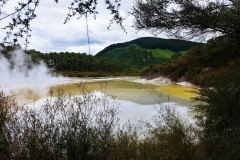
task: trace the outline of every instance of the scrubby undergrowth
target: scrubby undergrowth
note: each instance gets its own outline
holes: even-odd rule
[[[152,118],[154,123],[142,122],[138,125],[134,125],[129,122],[123,126],[118,126],[118,107],[115,105],[113,96],[106,96],[105,94],[97,95],[92,93],[90,89],[86,87],[84,83],[79,83],[77,86],[81,95],[77,97],[66,94],[62,89],[56,90],[58,96],[47,98],[41,107],[33,106],[18,106],[13,96],[8,96],[1,92],[0,97],[0,132],[1,136],[0,143],[0,159],[75,159],[100,159],[104,160],[109,159],[157,159],[161,157],[177,158],[182,157],[191,157],[193,152],[188,152],[192,149],[194,140],[191,135],[195,132],[194,128],[187,125],[176,112],[169,106],[162,106],[156,107],[156,117]],[[53,95],[54,89],[50,88],[50,94]],[[102,92],[104,92],[105,85],[102,85]],[[145,130],[144,135],[140,130]],[[181,154],[177,155],[178,151]]]
[[[118,108],[115,103],[115,97],[102,94],[98,95],[92,93],[91,89],[87,88],[84,83],[79,83],[77,86],[81,95],[76,97],[66,93],[61,89],[55,91],[51,87],[49,91],[52,96],[54,92],[58,92],[56,97],[51,96],[45,100],[44,104],[40,107],[34,106],[19,106],[13,97],[0,92],[0,160],[7,160],[36,159],[87,160],[91,159],[96,160],[144,160],[148,159],[152,160],[167,159],[230,159],[239,158],[239,123],[236,119],[238,115],[236,112],[230,112],[232,108],[228,106],[227,95],[231,93],[231,98],[236,98],[232,105],[237,112],[239,102],[237,98],[239,95],[239,88],[230,90],[223,95],[221,91],[226,88],[206,89],[200,90],[199,95],[195,100],[197,104],[194,107],[199,116],[197,125],[191,124],[186,120],[182,118],[172,106],[166,104],[164,98],[160,96],[159,104],[156,108],[156,114],[152,117],[152,121],[139,120],[139,124],[132,124],[129,122],[122,126],[118,125]],[[211,111],[211,107],[218,111],[217,106],[222,105],[225,101],[226,110],[221,112],[215,112],[214,117]],[[218,93],[222,95],[222,101],[215,103],[219,96]],[[103,94],[106,87],[104,83],[100,85]],[[227,118],[226,124],[221,123],[220,118]],[[235,113],[235,119],[228,119],[232,116],[227,113]]]

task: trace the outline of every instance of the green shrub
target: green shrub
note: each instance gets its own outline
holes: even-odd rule
[[[14,127],[16,121],[15,116],[18,111],[20,108],[16,103],[14,97],[5,95],[2,90],[1,92],[0,90],[0,160],[11,159],[12,155],[12,152],[15,148],[15,144],[12,134],[11,128]]]
[[[0,129],[0,159],[9,160],[55,159],[66,160],[87,160],[91,159],[98,160],[111,160],[134,159],[138,160],[145,159],[193,159],[195,154],[196,138],[196,129],[190,125],[167,103],[159,101],[159,105],[156,109],[156,114],[153,118],[153,123],[143,121],[138,125],[133,125],[129,122],[122,126],[118,125],[119,118],[117,117],[118,109],[115,105],[115,101],[114,97],[105,95],[106,83],[101,83],[102,93],[95,94],[87,87],[85,83],[80,83],[75,87],[78,87],[81,96],[74,96],[67,94],[61,89],[54,91],[54,88],[50,88],[50,98],[46,98],[41,106],[18,106],[13,97],[6,96],[2,91],[0,95],[0,120],[1,124]],[[55,91],[57,93],[56,97],[53,97]]]
[[[29,107],[25,106],[17,111],[16,114],[12,114],[12,101],[6,96],[2,94],[1,109],[1,143],[0,147],[3,149],[1,154],[4,159],[105,159],[109,153],[109,141],[118,122],[117,115],[118,111],[116,107],[114,107],[114,99],[103,94],[98,97],[92,93],[83,83],[77,85],[82,96],[74,97],[71,94],[67,96],[62,89],[57,90],[57,98],[52,97],[46,100],[40,108],[36,107]],[[51,87],[50,92],[53,96],[53,90]]]
[[[158,106],[155,108],[156,112],[152,119],[154,123],[145,122],[143,121],[142,123],[146,129],[147,133],[146,137],[143,139],[139,145],[139,152],[141,159],[170,159],[183,159],[181,160],[190,159],[194,159],[195,153],[195,143],[197,140],[197,129],[192,125],[185,119],[180,115],[168,100],[167,101],[160,97],[164,101],[160,101]]]
[[[200,159],[205,159],[206,157],[212,159],[240,159],[240,152],[239,154],[240,146],[239,140],[240,132],[240,94],[240,81],[239,79],[240,75],[238,70],[230,72],[227,71],[215,77],[218,79],[218,83],[216,83],[211,87],[205,87],[200,89],[198,97],[194,98],[196,105],[194,105],[194,109],[197,114],[198,121],[198,125],[202,131],[200,136],[199,151],[202,156]]]

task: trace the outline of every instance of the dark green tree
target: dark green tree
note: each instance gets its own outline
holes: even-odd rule
[[[188,39],[197,38],[201,40],[205,40],[207,38],[217,36],[222,36],[229,37],[235,39],[240,39],[240,0],[226,0],[222,1],[218,0],[211,0],[207,1],[199,0],[200,1],[192,0],[136,0],[133,9],[133,14],[135,18],[134,25],[137,30],[147,30],[154,34],[158,34],[163,32],[167,33],[171,37],[182,39]]]
[[[197,103],[194,107],[194,109],[197,114],[198,121],[197,123],[200,128],[201,126],[202,133],[200,137],[199,150],[202,159],[240,159],[240,152],[239,154],[240,147],[240,142],[239,138],[240,134],[240,84],[239,77],[240,75],[238,71],[233,71],[231,72],[227,71],[216,77],[220,80],[211,88],[207,87],[201,88],[199,92],[199,96],[194,99]]]
[[[209,87],[201,88],[195,101],[196,103],[193,108],[198,115],[198,119],[197,123],[200,130],[200,134],[197,157],[200,159],[240,159],[240,153],[239,155],[240,145],[239,139],[240,123],[239,119],[240,113],[240,91],[239,68],[240,68],[238,55],[239,55],[238,45],[234,46],[234,44],[239,44],[240,36],[240,0],[226,0],[222,1],[218,0],[211,0],[207,1],[199,0],[200,1],[192,0],[136,0],[133,9],[133,14],[135,18],[134,25],[137,30],[147,30],[154,34],[167,33],[169,37],[174,37],[180,39],[189,39],[196,38],[200,40],[204,40],[217,37],[213,42],[217,42],[216,39],[220,39],[222,41],[212,47],[219,47],[210,51],[206,49],[206,58],[194,63],[209,63],[209,65],[214,68],[213,63],[208,62],[208,54],[216,53],[215,56],[215,60],[216,64],[228,67],[229,69],[222,67],[222,74],[213,74],[209,80],[215,79],[213,84]],[[230,62],[222,64],[219,60],[221,52],[224,55],[230,56],[225,62]],[[232,45],[232,49],[226,53],[227,46],[219,46],[219,45],[227,42]],[[183,66],[174,67],[175,64],[170,64],[173,66],[170,74],[174,72]],[[199,51],[196,51],[196,55],[199,55]],[[187,65],[188,68],[194,65]],[[208,44],[212,43],[208,40]]]

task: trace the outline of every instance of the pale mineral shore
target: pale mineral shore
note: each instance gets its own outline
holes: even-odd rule
[[[139,79],[134,80],[134,82],[146,84],[148,84],[161,85],[174,83],[182,86],[194,86],[194,85],[188,82],[181,82],[177,83],[173,82],[168,78],[160,76],[159,77],[152,79],[141,78]]]
[[[133,82],[137,83],[148,84],[159,85],[176,84],[183,86],[189,87],[194,85],[189,82],[184,81],[179,83],[173,82],[168,78],[161,76],[160,76],[156,78],[150,79],[138,77],[126,76],[118,77],[96,77],[98,78],[89,77],[81,78],[73,77],[67,80],[69,84],[70,83],[75,83],[80,81],[85,82],[92,82],[101,81],[118,80],[124,80]],[[62,82],[64,82],[63,80]]]

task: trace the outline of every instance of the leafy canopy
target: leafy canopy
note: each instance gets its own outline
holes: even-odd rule
[[[223,36],[235,39],[240,39],[240,0],[211,0],[207,1],[203,0],[136,0],[133,9],[133,14],[135,18],[134,25],[137,30],[147,30],[156,35],[160,33],[164,32],[168,34],[168,36],[180,39],[189,39],[196,38],[199,40],[204,40],[212,37],[219,36]]]

